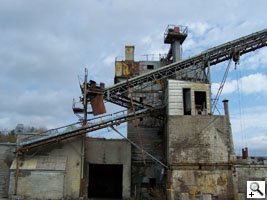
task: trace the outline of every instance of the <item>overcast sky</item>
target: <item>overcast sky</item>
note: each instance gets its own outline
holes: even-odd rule
[[[115,56],[124,56],[124,44],[135,44],[135,52],[137,59],[146,54],[167,53],[168,45],[163,45],[163,34],[167,24],[176,24],[188,26],[189,34],[183,45],[183,58],[192,56],[206,49],[251,33],[267,28],[267,0],[261,0],[250,1],[244,0],[225,0],[217,1],[211,0],[199,1],[189,0],[185,1],[171,0],[162,1],[158,0],[134,1],[124,0],[39,0],[0,0],[0,98],[0,130],[13,129],[19,123],[40,127],[52,128],[77,121],[72,112],[72,99],[79,97],[80,93],[78,81],[78,75],[83,76],[85,66],[89,71],[89,79],[104,82],[108,85],[112,85],[114,76],[114,64]],[[267,155],[267,48],[264,48],[243,56],[235,71],[232,65],[220,102],[225,98],[229,99],[231,118],[236,152],[240,153],[242,147],[248,145],[250,155]],[[212,67],[213,93],[215,93],[222,78],[227,62]],[[108,111],[112,112],[115,108],[108,105]],[[221,103],[217,106],[222,109]]]

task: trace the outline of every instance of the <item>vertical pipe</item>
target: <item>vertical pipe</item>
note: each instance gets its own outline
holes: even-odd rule
[[[173,200],[173,188],[171,183],[170,188],[171,196],[171,200]]]
[[[197,191],[196,187],[194,187],[192,200],[195,200],[195,196]]]
[[[229,102],[226,98],[224,101],[223,99],[224,109],[225,114],[226,118],[227,124],[228,127],[227,127],[229,135],[229,146],[228,157],[228,161],[229,163],[235,159],[235,156],[233,144],[233,140],[231,126],[229,111],[228,102]]]
[[[87,79],[88,73],[86,68],[85,69],[84,87],[84,103],[83,101],[84,109],[84,116],[83,125],[86,125],[87,121]]]
[[[224,108],[225,116],[226,116],[228,121],[230,122],[229,114],[229,110],[228,105],[229,100],[225,99],[223,100]]]

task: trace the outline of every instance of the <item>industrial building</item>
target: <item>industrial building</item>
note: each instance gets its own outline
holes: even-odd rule
[[[87,73],[81,86],[82,95],[81,100],[83,107],[72,106],[74,113],[80,116],[80,122],[46,131],[40,134],[26,132],[21,125],[16,128],[17,144],[0,144],[1,151],[0,158],[0,197],[4,197],[24,199],[98,199],[180,199],[184,200],[195,199],[211,200],[216,199],[246,199],[247,195],[246,181],[267,181],[267,158],[259,157],[248,157],[248,150],[244,149],[242,157],[237,157],[235,153],[228,107],[228,100],[223,100],[224,110],[224,115],[215,115],[214,110],[219,99],[219,94],[212,102],[211,95],[211,78],[210,67],[226,60],[237,62],[242,55],[263,47],[267,45],[267,29],[263,30],[207,50],[198,55],[185,59],[181,59],[181,46],[187,37],[188,31],[186,26],[169,25],[164,34],[164,43],[169,44],[170,48],[166,55],[160,55],[158,60],[148,60],[135,61],[134,51],[135,47],[131,45],[125,45],[125,58],[120,60],[116,59],[114,85],[106,88],[103,83],[98,84],[92,80],[87,81]],[[125,138],[120,140],[116,139],[90,138],[90,133],[108,127]],[[124,111],[106,115],[105,101],[111,102],[126,108]],[[115,127],[127,122],[127,137],[123,136]],[[88,117],[90,113],[96,117]]]

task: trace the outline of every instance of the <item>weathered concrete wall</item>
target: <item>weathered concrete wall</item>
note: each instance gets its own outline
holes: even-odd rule
[[[22,170],[24,171],[20,171],[19,177],[18,188],[18,195],[23,199],[32,199],[39,200],[48,199],[59,200],[63,199],[64,188],[64,171],[40,171]],[[16,179],[12,178],[10,182],[10,188],[11,190],[15,187],[13,187],[15,184],[15,180]],[[16,177],[15,176],[15,171],[14,169],[11,173],[11,177]]]
[[[86,162],[89,164],[119,164],[123,165],[123,185],[122,194],[123,198],[130,198],[130,193],[131,187],[130,189],[131,181],[131,145],[128,141],[124,140],[115,140],[97,139],[87,138],[86,141]]]
[[[32,150],[25,155],[25,159],[28,157],[46,156],[51,157],[55,157],[57,156],[62,157],[66,157],[67,161],[65,165],[65,172],[64,176],[62,173],[57,174],[58,177],[63,177],[65,178],[60,178],[57,180],[49,179],[52,183],[56,181],[59,187],[63,186],[63,195],[64,199],[74,199],[79,197],[80,185],[81,160],[81,139],[82,138],[78,137],[73,139],[67,140],[60,143],[47,145],[42,146]],[[31,176],[28,176],[27,179],[33,185],[31,193],[36,195],[38,190],[42,191],[45,193],[49,192],[51,186],[48,180],[45,184],[45,182],[41,182],[36,177],[41,177],[41,175],[49,177],[53,177],[48,173],[42,170],[38,170],[38,172],[32,170],[28,170],[31,174]],[[19,177],[18,195],[22,196],[26,195],[30,195],[26,184],[20,184],[25,181],[19,181],[24,179],[23,174],[25,170],[21,170],[21,174]],[[42,198],[45,199],[57,199],[59,196],[59,189],[55,190],[55,194],[51,193],[50,194],[49,198]],[[10,184],[9,193],[12,196],[14,189],[12,184]],[[9,177],[11,181],[14,181],[14,175]],[[34,199],[34,196],[27,196],[27,199]],[[50,173],[59,173],[55,171]],[[44,194],[40,195],[46,196]]]
[[[238,157],[236,162],[234,164],[234,185],[236,185],[235,192],[239,194],[240,198],[239,200],[244,200],[247,195],[247,181],[265,181],[265,195],[267,192],[267,158],[265,157],[249,157],[246,159],[242,159],[242,157]]]
[[[168,133],[168,145],[167,149],[168,159],[168,163],[171,167],[171,171],[168,175],[168,180],[170,184],[172,184],[177,196],[178,195],[187,194],[191,199],[193,193],[195,187],[199,195],[209,194],[220,199],[228,199],[234,196],[231,162],[235,160],[234,152],[231,152],[233,145],[231,138],[232,137],[229,124],[225,116],[213,116],[209,115],[201,116],[197,116],[168,116],[167,135]]]
[[[10,174],[10,169],[9,169],[12,163],[14,156],[13,152],[14,152],[16,147],[15,144],[1,143],[0,146],[0,198],[3,197],[7,197],[8,195],[9,178]]]
[[[229,127],[225,116],[210,116],[168,116],[168,160],[168,164],[181,163],[226,163],[230,162],[234,160],[233,152],[230,152],[230,147],[234,147],[231,141],[231,135],[229,132]]]
[[[206,194],[211,194],[209,195],[215,196],[219,199],[223,200],[232,198],[234,195],[232,175],[232,171],[225,169],[226,170],[213,168],[208,170],[207,169],[203,170],[194,170],[190,169],[184,170],[185,169],[172,170],[171,177],[170,181],[171,181],[173,185],[174,191],[176,197],[181,197],[181,195],[187,194],[190,198],[188,199],[192,199],[194,189],[196,189],[198,195],[202,196]]]

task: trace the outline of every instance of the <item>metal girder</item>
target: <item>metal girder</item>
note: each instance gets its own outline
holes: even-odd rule
[[[128,89],[128,83],[133,91],[137,91],[149,86],[153,85],[154,81],[165,79],[170,77],[174,75],[178,72],[181,74],[186,74],[188,71],[193,70],[198,66],[204,65],[206,68],[208,62],[210,66],[215,65],[221,62],[231,59],[233,55],[237,53],[240,55],[242,55],[263,47],[267,45],[267,29],[263,30],[249,35],[215,47],[207,50],[198,55],[192,57],[160,68],[141,75],[137,76],[126,81],[121,82],[109,87],[105,88],[104,98],[108,101],[112,102],[116,102],[116,104],[120,104],[117,100],[119,100],[120,96],[126,93]],[[130,103],[125,103],[127,104],[120,103],[124,106],[128,108],[130,107]]]

